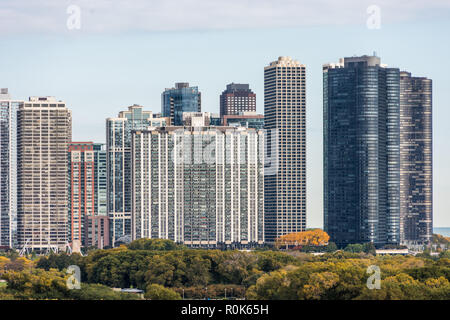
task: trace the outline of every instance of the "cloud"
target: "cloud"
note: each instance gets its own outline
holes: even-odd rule
[[[77,5],[81,11],[81,31],[97,33],[128,31],[209,30],[214,29],[258,28],[332,25],[365,24],[368,17],[366,10],[370,5],[380,6],[382,23],[415,21],[423,19],[448,18],[450,14],[450,2],[446,0],[396,0],[339,0],[208,0],[44,0],[40,1],[28,0],[1,0],[0,5],[0,31],[2,35],[33,32],[42,33],[50,32],[54,33],[67,32],[68,5]]]

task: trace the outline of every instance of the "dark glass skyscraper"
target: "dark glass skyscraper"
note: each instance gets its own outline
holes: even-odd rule
[[[399,221],[400,215],[400,177],[399,153],[400,141],[399,123],[400,93],[400,73],[398,68],[388,68],[380,64],[380,59],[374,56],[344,58],[340,63],[325,65],[323,69],[324,107],[324,226],[333,241],[340,245],[351,243],[371,242],[378,245],[399,243],[400,229]]]
[[[401,242],[405,244],[424,244],[429,243],[432,237],[432,110],[432,80],[422,77],[413,77],[407,72],[400,72],[400,166],[400,234]]]
[[[183,112],[201,112],[201,94],[198,90],[198,87],[190,87],[188,83],[176,83],[174,88],[166,89],[162,94],[162,108],[161,112],[163,117],[170,117],[172,125],[177,126],[182,125],[183,119]]]

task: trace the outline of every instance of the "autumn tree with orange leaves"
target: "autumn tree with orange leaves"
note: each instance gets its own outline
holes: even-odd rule
[[[276,241],[276,247],[287,246],[285,247],[292,246],[322,246],[327,245],[330,238],[328,234],[324,231],[320,229],[315,229],[302,232],[290,233],[279,237]]]

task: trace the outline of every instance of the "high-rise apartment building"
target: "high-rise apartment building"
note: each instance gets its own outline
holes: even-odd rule
[[[8,89],[1,89],[0,96],[0,188],[0,247],[7,248],[15,247],[16,237],[15,239],[16,229],[17,207],[17,172],[16,168],[17,164],[17,111],[22,102],[13,100],[8,93]]]
[[[117,118],[107,118],[106,123],[107,175],[107,208],[110,226],[110,242],[113,247],[117,240],[124,237],[127,241],[131,239],[131,143],[131,134],[132,130],[139,130],[147,128],[149,126],[164,126],[170,123],[169,118],[155,118],[151,111],[144,111],[142,106],[134,105],[129,107],[127,111],[120,112]]]
[[[162,117],[169,117],[172,125],[178,126],[182,125],[183,119],[183,112],[201,112],[201,94],[198,89],[198,87],[190,87],[188,83],[176,83],[174,88],[166,89],[162,94],[162,110],[161,108]]]
[[[222,117],[225,115],[238,115],[244,112],[256,112],[256,94],[250,89],[248,84],[238,84],[232,83],[227,85],[226,91],[223,91],[220,97],[220,116]]]
[[[79,244],[74,247],[87,246],[84,235],[87,231],[88,217],[94,216],[95,206],[95,189],[94,180],[95,174],[93,144],[92,142],[71,142],[68,147],[69,175],[69,240],[73,245],[76,241]]]
[[[431,241],[433,232],[432,227],[433,214],[432,195],[432,80],[422,77],[413,77],[407,72],[400,72],[400,239],[402,244],[426,244]]]
[[[400,233],[400,150],[400,74],[398,68],[389,68],[381,64],[377,56],[362,56],[341,59],[338,64],[328,64],[323,66],[324,122],[324,226],[332,241],[342,246],[351,243],[371,242],[377,245],[398,244]]]
[[[102,249],[110,245],[109,226],[109,220],[107,212],[107,157],[105,144],[101,143],[93,143],[94,165],[94,192],[95,196],[94,205],[94,216],[88,217],[87,224],[87,229],[84,236],[86,245],[96,247]]]
[[[265,230],[266,241],[273,243],[279,236],[294,232],[305,231],[306,227],[306,75],[305,65],[288,57],[278,57],[280,58],[264,68],[264,126],[266,130],[265,190]]]
[[[71,111],[67,108],[65,103],[57,100],[53,97],[30,97],[29,101],[24,102],[19,108],[17,122],[17,193],[18,199],[17,222],[18,248],[26,245],[29,249],[38,250],[64,248],[68,240],[68,181],[67,177],[68,167],[68,146],[71,140]]]
[[[106,152],[104,144],[88,142],[72,142],[69,146],[68,160],[69,166],[69,239],[75,249],[80,246],[87,247],[96,246],[94,247],[102,248],[109,245],[109,223],[107,213],[107,201]]]
[[[261,245],[264,240],[264,198],[263,161],[264,135],[262,130],[227,127],[208,127],[194,120],[194,126],[157,128],[153,127],[133,132],[133,239],[144,238],[160,238],[169,239],[194,247],[243,247]]]

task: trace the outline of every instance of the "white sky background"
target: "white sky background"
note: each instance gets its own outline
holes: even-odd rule
[[[425,76],[433,79],[434,183],[434,226],[450,227],[450,130],[447,123],[450,118],[450,65],[448,61],[450,53],[450,0],[382,0],[326,0],[304,1],[282,0],[133,0],[41,0],[0,0],[0,88],[8,87],[13,98],[26,100],[29,96],[50,95],[66,101],[73,114],[73,140],[102,142],[105,138],[105,118],[113,116],[130,105],[138,103],[155,112],[160,112],[161,91],[177,82],[188,82],[199,87],[202,94],[202,111],[219,112],[219,96],[229,82],[249,83],[257,97],[257,111],[263,113],[263,68],[279,56],[290,56],[307,65],[307,227],[322,227],[323,216],[322,201],[322,64],[347,56],[378,53],[383,63],[409,71],[415,76]],[[369,15],[367,9],[372,4],[381,8],[381,30],[368,30],[366,23]],[[67,29],[67,7],[77,5],[81,10],[81,30]]]
[[[376,1],[358,0],[309,0],[305,1],[293,0],[155,0],[42,0],[0,0],[0,31],[5,32],[64,32],[66,18],[65,9],[70,5],[76,5],[83,9],[83,31],[98,33],[120,31],[174,31],[249,28],[262,28],[352,24],[364,22],[367,17],[361,14],[369,5],[376,5],[383,8],[383,19],[385,23],[395,22],[416,21],[439,15],[447,15],[450,8],[450,0],[380,0]]]

